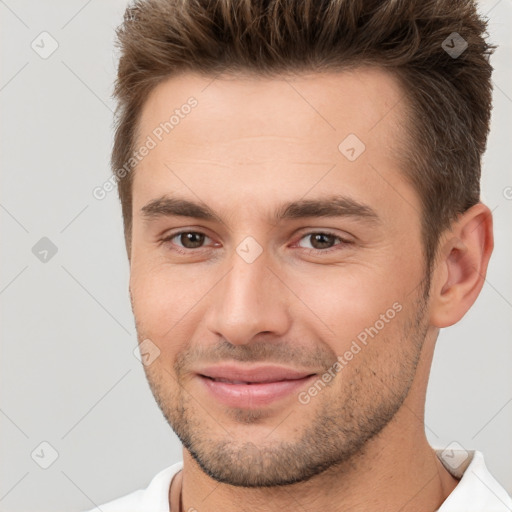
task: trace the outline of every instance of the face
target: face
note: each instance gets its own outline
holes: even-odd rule
[[[426,269],[420,235],[420,200],[400,172],[396,150],[404,126],[400,87],[393,77],[375,68],[274,79],[180,75],[162,83],[149,95],[142,114],[137,147],[152,146],[138,165],[134,178],[130,292],[139,341],[149,354],[144,370],[159,407],[189,453],[205,473],[217,480],[240,486],[280,485],[304,480],[363,453],[366,442],[384,429],[400,409],[411,387],[428,325],[421,283]],[[172,127],[164,124],[175,111]]]

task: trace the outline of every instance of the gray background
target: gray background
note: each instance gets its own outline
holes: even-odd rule
[[[133,354],[136,338],[128,294],[128,265],[124,248],[120,208],[115,190],[101,201],[94,198],[91,191],[111,176],[108,164],[112,141],[112,88],[117,58],[113,49],[114,29],[121,21],[127,0],[0,1],[2,64],[0,81],[1,127],[1,180],[0,219],[3,238],[0,282],[1,320],[0,511],[81,511],[144,486],[161,469],[181,459],[181,446],[153,400],[140,363]],[[496,245],[485,286],[476,305],[459,324],[441,332],[434,360],[426,409],[427,434],[432,445],[443,448],[454,440],[466,448],[482,450],[492,474],[512,493],[512,272],[512,246],[510,232],[512,216],[511,124],[512,114],[512,48],[509,35],[512,25],[512,0],[481,1],[480,10],[490,16],[491,40],[500,45],[493,59],[495,83],[493,125],[484,162],[483,199],[494,212]],[[60,46],[45,60],[30,47],[46,30]],[[56,255],[33,254],[44,249],[45,236],[57,247]],[[39,466],[51,462],[52,449],[40,444],[47,441],[59,456],[46,470]],[[50,49],[50,39],[44,40],[44,49]]]

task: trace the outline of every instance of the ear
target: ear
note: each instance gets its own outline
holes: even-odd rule
[[[431,283],[430,310],[430,319],[431,325],[441,328],[455,324],[463,317],[473,304],[478,296],[483,286],[490,257],[494,246],[493,233],[492,212],[483,203],[478,203],[459,216],[450,229],[441,239]]]

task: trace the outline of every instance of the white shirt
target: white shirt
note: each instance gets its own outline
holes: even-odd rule
[[[470,451],[452,450],[455,459],[464,461],[455,469],[445,462],[441,456],[443,449],[435,449],[437,456],[449,472],[456,478],[460,480],[455,488],[436,512],[512,512],[512,499],[501,485],[492,476],[485,465],[482,453],[476,450]],[[178,462],[160,471],[151,481],[147,488],[138,490],[122,497],[108,502],[86,512],[171,512],[169,506],[169,490],[172,479],[183,468],[183,462]]]

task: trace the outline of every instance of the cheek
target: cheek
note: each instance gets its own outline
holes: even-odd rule
[[[390,278],[390,269],[379,266],[374,268],[361,266],[350,270],[341,268],[331,269],[329,273],[320,274],[308,277],[302,276],[298,295],[307,306],[306,310],[302,307],[300,315],[305,321],[313,322],[319,327],[318,335],[329,341],[333,350],[339,355],[349,349],[353,341],[359,340],[360,345],[371,340],[390,337],[392,341],[398,336],[392,336],[399,330],[400,318],[404,316],[405,301],[409,290],[401,280]]]
[[[130,287],[133,303],[133,308],[140,334],[155,340],[164,348],[183,339],[185,343],[192,333],[186,332],[187,327],[195,323],[190,321],[202,299],[211,287],[208,280],[199,276],[196,271],[190,276],[186,269],[161,265],[136,265],[132,266],[130,277]]]

